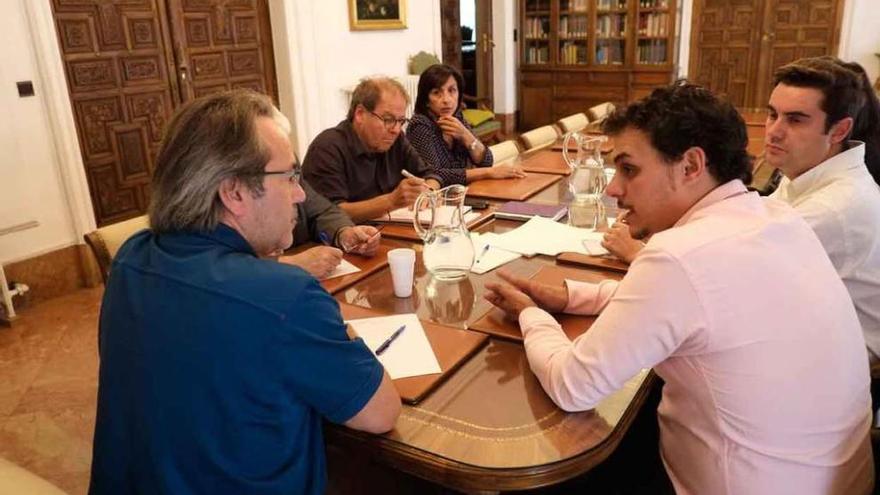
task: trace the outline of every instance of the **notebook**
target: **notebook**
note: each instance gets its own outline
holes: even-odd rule
[[[541,216],[555,221],[563,217],[567,212],[567,207],[560,205],[549,205],[517,201],[510,201],[500,206],[496,211],[494,215],[498,218],[517,220],[528,220],[535,216]]]
[[[415,216],[414,211],[407,207],[402,207],[391,211],[386,215],[373,220],[377,222],[395,222],[412,224]],[[455,206],[443,205],[436,210],[436,224],[449,224],[456,209]],[[419,214],[419,220],[422,225],[430,225],[432,214],[430,209],[424,209]],[[471,214],[471,206],[462,206],[462,211],[465,223],[479,216],[479,214]]]

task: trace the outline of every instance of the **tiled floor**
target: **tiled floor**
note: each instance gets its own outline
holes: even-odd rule
[[[73,495],[86,493],[88,485],[97,385],[97,319],[103,287],[93,289],[85,289],[20,311],[20,317],[11,328],[0,326],[0,456],[41,476]]]

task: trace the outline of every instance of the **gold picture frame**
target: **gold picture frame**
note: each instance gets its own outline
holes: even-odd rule
[[[383,30],[406,29],[406,0],[349,0],[349,11],[350,29],[354,31],[359,30]]]

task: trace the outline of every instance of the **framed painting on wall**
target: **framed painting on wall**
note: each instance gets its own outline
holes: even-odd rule
[[[406,29],[406,0],[349,0],[350,30],[373,30]]]

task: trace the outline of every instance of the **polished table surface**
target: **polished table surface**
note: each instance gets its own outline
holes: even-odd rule
[[[585,472],[608,457],[617,445],[641,406],[654,380],[648,369],[643,371],[589,412],[567,413],[559,409],[548,397],[529,368],[523,347],[518,343],[494,338],[417,406],[405,406],[394,430],[386,435],[375,436],[328,424],[326,439],[329,448],[348,453],[359,452],[374,461],[457,490],[478,492],[535,488],[560,482]],[[465,330],[493,308],[483,297],[485,283],[497,279],[497,269],[482,275],[472,273],[458,281],[437,281],[426,271],[421,261],[421,243],[383,238],[383,244],[392,247],[408,246],[417,250],[415,289],[410,298],[394,298],[389,270],[385,268],[334,295],[339,301],[388,313],[416,313],[422,319]],[[503,267],[507,270],[529,278],[546,266],[556,266],[554,258],[537,256],[515,260]],[[514,221],[493,220],[475,229],[482,232],[505,232],[522,224]],[[620,272],[593,271],[590,278],[620,278]]]

